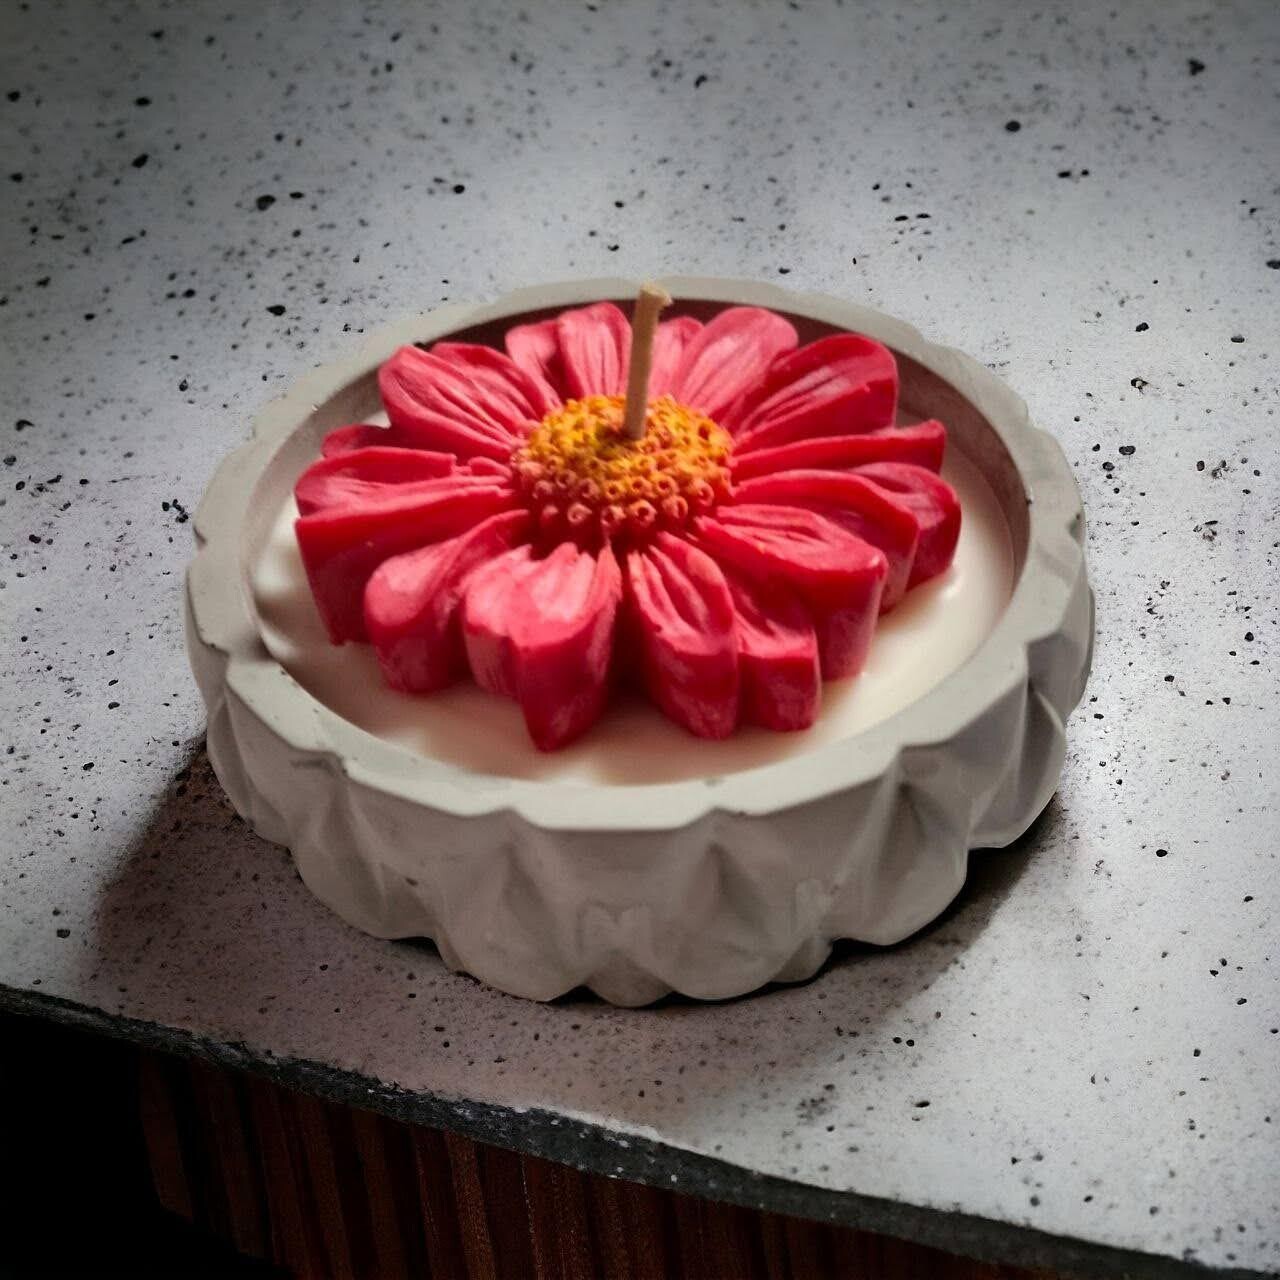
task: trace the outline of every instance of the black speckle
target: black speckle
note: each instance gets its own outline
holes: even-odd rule
[[[1156,857],[1161,858],[1166,857],[1169,851],[1164,848],[1157,848],[1156,852]]]
[[[16,183],[21,183],[23,180],[23,174],[20,172],[14,172],[10,174],[10,180]]]
[[[280,316],[284,315],[286,309],[283,304],[274,304],[268,306],[266,309],[269,313],[275,316]]]
[[[69,938],[70,934],[70,929],[65,927],[61,927],[56,930],[56,936],[61,939]]]
[[[24,418],[18,418],[15,423],[15,430],[20,432],[34,425],[32,421]]]
[[[139,107],[145,107],[151,105],[151,98],[144,96],[135,97],[135,105]]]
[[[134,158],[131,162],[133,168],[139,169],[145,166],[148,160],[148,153],[142,153]]]
[[[21,95],[19,90],[12,90],[7,93],[7,97],[10,102],[15,102],[19,100]]]
[[[695,89],[700,87],[707,82],[708,78],[707,74],[700,74],[695,78],[694,85]]]
[[[1008,133],[1015,133],[1021,130],[1021,123],[1017,120],[1009,120],[1004,127]]]
[[[92,771],[94,767],[94,761],[90,761],[82,764],[82,770],[86,772]]]
[[[1189,58],[1188,63],[1189,74],[1193,77],[1203,72],[1206,68],[1206,64],[1202,61],[1196,58]]]
[[[31,544],[36,545],[40,544],[42,540],[39,535],[29,534],[28,536],[28,540]],[[24,483],[22,487],[26,487]],[[21,484],[24,482],[18,482]]]
[[[1237,1006],[1241,1006],[1247,1003],[1247,998],[1243,997],[1239,997],[1236,1001]]]
[[[258,211],[264,211],[271,207],[276,201],[274,196],[269,194],[262,194],[257,197],[255,201],[255,205]]]
[[[1280,258],[1268,259],[1266,263],[1267,267],[1274,270],[1280,270]]]
[[[1231,343],[1240,344],[1245,342],[1245,338],[1241,335],[1233,335],[1230,339]]]
[[[305,196],[302,191],[289,191],[289,198],[294,200],[301,199]]]
[[[466,189],[465,184],[459,183],[453,184],[452,190],[454,194],[460,194],[464,193]]]
[[[1130,382],[1131,387],[1141,392],[1149,385],[1148,381],[1139,376],[1131,379]]]
[[[1136,451],[1136,446],[1132,445],[1123,445],[1119,447],[1118,452],[1124,456],[1132,456]]]
[[[1148,322],[1141,322],[1135,326],[1135,332],[1147,332],[1149,328]]]

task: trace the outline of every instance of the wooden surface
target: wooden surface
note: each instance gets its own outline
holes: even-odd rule
[[[4,1280],[40,1276],[272,1277],[444,1280],[815,1280],[1052,1280],[1048,1273],[982,1264],[880,1236],[728,1206],[594,1175],[293,1092],[247,1075],[160,1054],[31,1018],[0,1015],[0,1272]]]
[[[610,1179],[320,1100],[198,1062],[143,1052],[138,1060],[141,1112],[153,1181],[161,1204],[249,1254],[269,1259],[296,1276],[355,1280],[429,1276],[438,1280],[596,1280],[711,1280],[807,1280],[816,1276],[855,1280],[1049,1280],[1048,1273],[978,1263],[885,1237],[730,1206]]]

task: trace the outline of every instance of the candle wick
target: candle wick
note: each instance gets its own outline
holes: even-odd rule
[[[648,398],[648,386],[652,362],[653,343],[660,311],[673,302],[668,293],[657,284],[646,283],[641,286],[634,309],[631,327],[630,357],[623,428],[624,434],[629,440],[640,440],[645,432]]]

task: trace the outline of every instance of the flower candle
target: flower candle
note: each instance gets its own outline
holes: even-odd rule
[[[515,994],[547,999],[584,984],[613,1002],[643,1004],[671,990],[714,999],[812,975],[837,937],[891,944],[935,917],[960,889],[970,848],[1005,845],[1022,833],[1053,792],[1092,649],[1092,603],[1082,554],[1083,520],[1071,469],[1052,439],[1031,426],[1024,404],[979,364],[870,309],[744,282],[688,280],[671,289],[682,301],[628,325],[618,281],[550,285],[480,307],[452,306],[369,335],[361,352],[309,376],[256,420],[253,437],[221,466],[195,517],[202,544],[188,572],[187,632],[194,671],[209,710],[208,754],[236,809],[265,837],[289,845],[306,885],[349,922],[380,937],[432,937],[446,962]]]
[[[563,746],[594,724],[618,681],[634,678],[665,715],[696,735],[720,739],[745,722],[783,730],[809,727],[819,711],[822,680],[853,675],[863,666],[879,615],[950,564],[959,534],[960,505],[940,475],[946,430],[936,421],[897,427],[897,368],[889,349],[859,334],[839,333],[801,347],[791,322],[761,307],[728,307],[705,324],[683,315],[655,324],[665,294],[641,291],[634,334],[620,308],[606,301],[507,330],[504,350],[453,341],[400,349],[380,368],[379,385],[390,426],[354,425],[329,434],[319,460],[297,480],[297,540],[317,607],[333,642],[370,640],[387,684],[406,693],[434,693],[469,671],[481,688],[517,699],[534,743],[545,751]]]

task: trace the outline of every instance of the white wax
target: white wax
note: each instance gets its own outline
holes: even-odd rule
[[[338,714],[372,734],[478,773],[521,778],[624,784],[658,783],[722,774],[763,765],[823,743],[847,738],[881,721],[919,697],[960,666],[988,634],[1008,600],[1014,579],[1010,535],[994,495],[976,467],[952,446],[942,473],[958,494],[963,510],[962,530],[954,562],[946,574],[911,591],[897,607],[880,620],[867,665],[857,677],[824,684],[822,710],[816,724],[802,733],[779,733],[747,727],[725,741],[710,742],[693,737],[638,699],[619,700],[577,743],[551,755],[538,752],[529,741],[518,705],[465,682],[426,697],[402,694],[384,686],[371,648],[365,644],[330,645],[311,598],[292,529],[297,513],[292,497],[281,509],[251,582],[267,648],[303,687]]]

